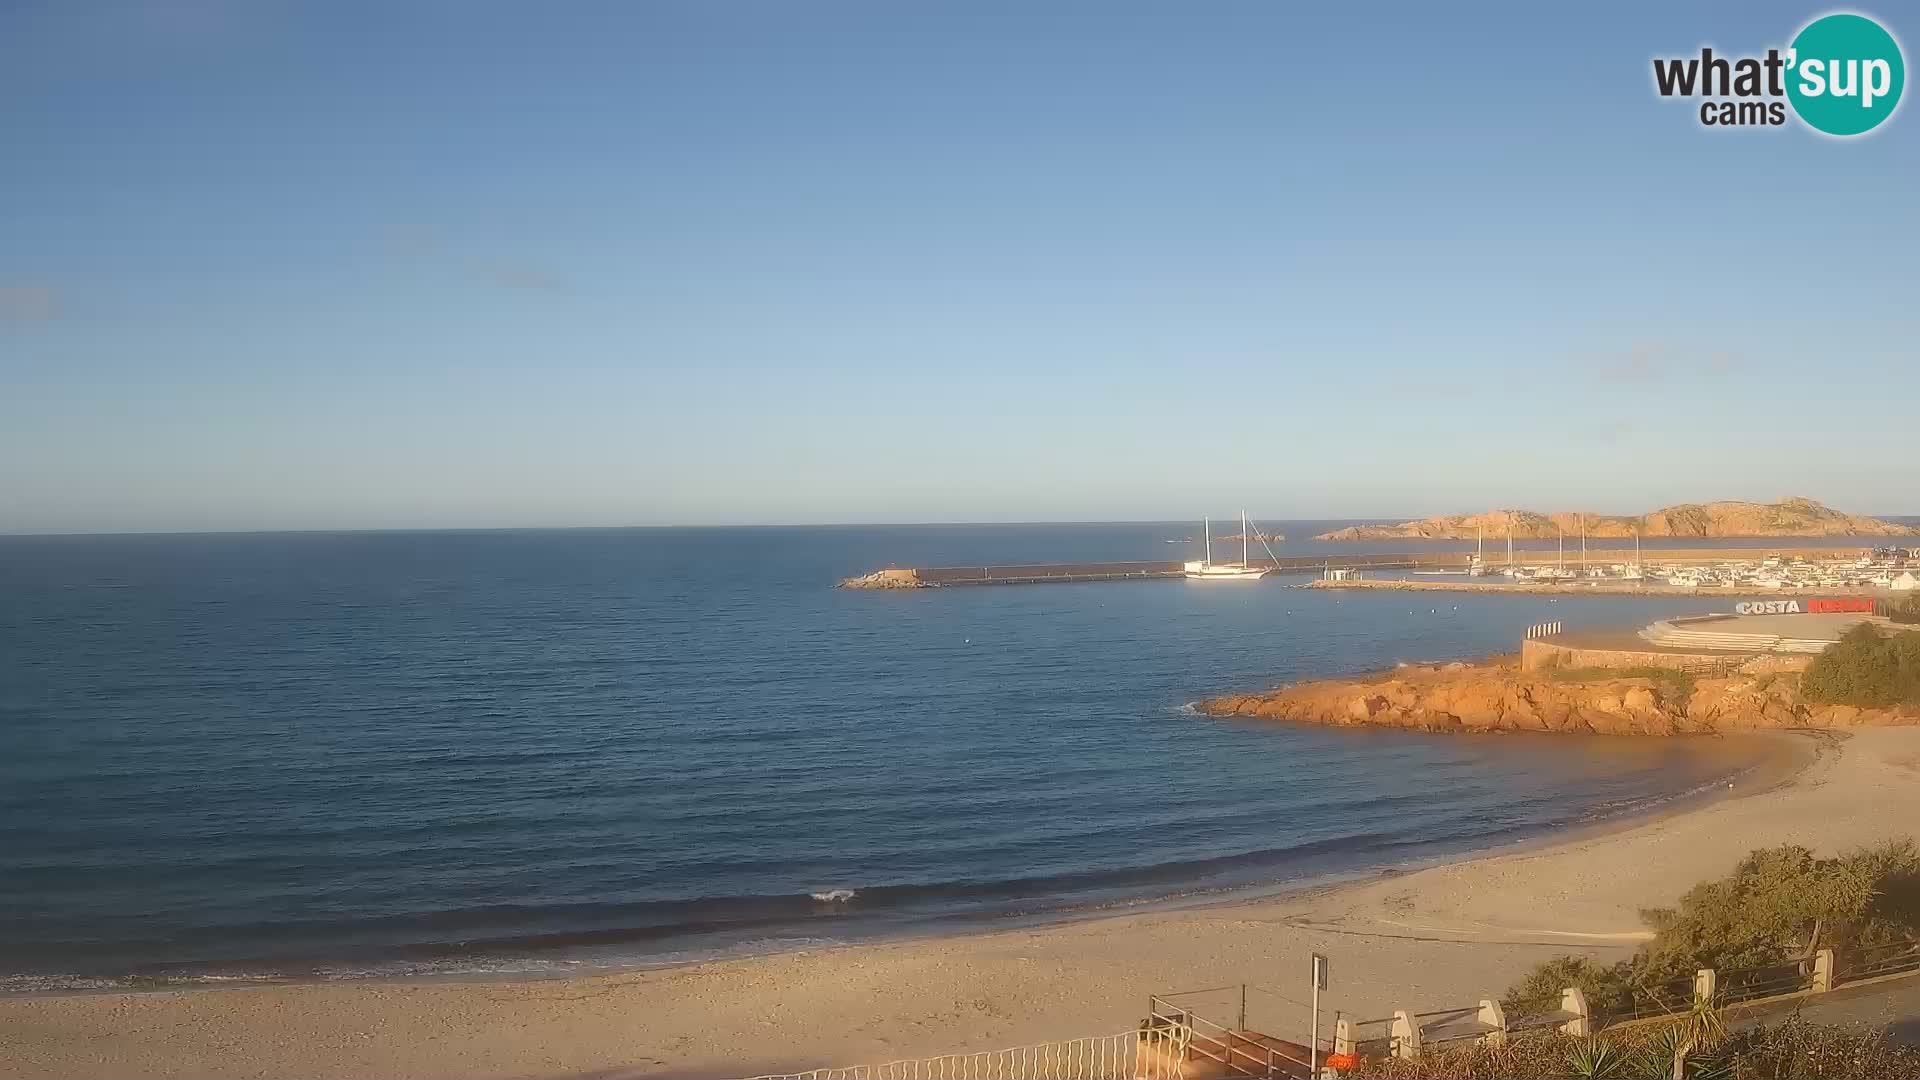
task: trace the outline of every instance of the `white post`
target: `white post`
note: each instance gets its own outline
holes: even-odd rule
[[[1420,1051],[1421,1041],[1420,1027],[1407,1010],[1396,1010],[1393,1015],[1391,1031],[1394,1047],[1394,1056],[1406,1059],[1418,1058]]]
[[[1308,1041],[1310,1058],[1309,1076],[1318,1073],[1317,1040],[1320,990],[1327,988],[1329,960],[1323,955],[1315,953],[1311,957],[1312,971],[1312,1016],[1310,1036]]]
[[[1822,949],[1815,954],[1811,990],[1816,993],[1830,992],[1834,987],[1835,952],[1831,949]]]
[[[1484,999],[1480,1003],[1477,1018],[1479,1023],[1493,1029],[1486,1034],[1485,1040],[1489,1046],[1500,1047],[1505,1045],[1507,1036],[1507,1027],[1502,1006],[1496,1000]]]
[[[1351,1021],[1343,1017],[1336,1021],[1333,1046],[1335,1053],[1351,1056],[1356,1053]]]
[[[1563,1012],[1570,1014],[1572,1018],[1560,1026],[1562,1033],[1572,1037],[1583,1038],[1592,1035],[1591,1016],[1587,998],[1583,990],[1577,987],[1563,988],[1561,1008]]]
[[[1697,970],[1694,985],[1694,997],[1696,1002],[1711,1003],[1717,997],[1717,969],[1708,968]]]

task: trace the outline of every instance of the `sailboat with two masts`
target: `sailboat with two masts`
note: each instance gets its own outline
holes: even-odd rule
[[[1205,536],[1205,557],[1199,561],[1187,561],[1184,565],[1185,577],[1196,580],[1223,581],[1256,580],[1266,576],[1271,568],[1256,568],[1251,566],[1248,557],[1248,542],[1252,531],[1244,509],[1241,515],[1241,536],[1243,547],[1242,561],[1238,564],[1225,563],[1217,564],[1212,561],[1211,554],[1210,519],[1203,520],[1203,529]]]

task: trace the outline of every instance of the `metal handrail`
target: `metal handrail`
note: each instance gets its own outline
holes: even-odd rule
[[[1697,988],[1693,977],[1675,979],[1651,986],[1635,985],[1630,992],[1631,1003],[1625,1014],[1617,1014],[1609,1019],[1628,1021],[1645,1019],[1681,1013],[1693,1008]]]
[[[1840,959],[1850,961],[1836,972],[1837,982],[1850,982],[1920,969],[1920,940],[1911,940],[1861,948]]]
[[[1785,961],[1743,969],[1720,971],[1716,1001],[1721,1004],[1735,1004],[1812,987],[1812,958]]]
[[[1163,1023],[1169,1027],[1184,1027],[1188,1033],[1187,1050],[1232,1068],[1237,1059],[1261,1066],[1270,1076],[1278,1072],[1307,1074],[1312,1068],[1309,1062],[1302,1060],[1168,1001],[1162,995],[1151,995],[1149,1002],[1150,1021]],[[1212,1051],[1207,1044],[1219,1046],[1218,1051]],[[1258,1049],[1259,1053],[1248,1050],[1249,1046]]]
[[[1475,1005],[1460,1007],[1439,1009],[1431,1011],[1412,1013],[1411,1017],[1416,1019],[1440,1016],[1452,1016],[1476,1014],[1478,1010],[1477,1002]]]
[[[1530,1014],[1514,1019],[1509,1019],[1506,1026],[1510,1032],[1562,1026],[1577,1016],[1557,1007],[1547,1012]]]

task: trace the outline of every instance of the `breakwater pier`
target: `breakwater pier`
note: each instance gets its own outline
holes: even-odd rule
[[[1324,575],[1313,587],[1330,588],[1577,593],[1608,593],[1624,595],[1723,595],[1737,587],[1758,592],[1812,588],[1848,595],[1873,595],[1915,587],[1905,555],[1889,560],[1844,547],[1746,548],[1660,548],[1637,551],[1603,549],[1572,554],[1563,550],[1520,549],[1510,554],[1506,569],[1483,563],[1484,576],[1468,576],[1477,556],[1463,551],[1321,554],[1286,557],[1251,557],[1247,564],[1280,575]],[[841,580],[840,587],[859,589],[910,589],[954,586],[1163,579],[1184,577],[1184,560],[1145,560],[890,568]],[[1368,571],[1399,571],[1404,576],[1368,577]]]
[[[1161,561],[1090,562],[908,568],[890,568],[843,580],[840,587],[860,589],[901,589],[964,586],[1165,579],[1183,577],[1184,561]],[[1309,574],[1332,570],[1433,570],[1465,573],[1471,557],[1459,552],[1418,553],[1321,555],[1283,558],[1251,558],[1247,564],[1282,574]]]

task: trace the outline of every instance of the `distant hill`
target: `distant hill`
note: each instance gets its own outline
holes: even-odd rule
[[[1315,539],[1332,541],[1394,539],[1472,539],[1481,534],[1490,539],[1505,539],[1509,534],[1518,539],[1549,539],[1560,535],[1579,536],[1583,528],[1589,538],[1630,538],[1636,534],[1649,538],[1831,537],[1836,536],[1883,537],[1920,536],[1920,527],[1835,511],[1812,499],[1788,498],[1772,504],[1732,501],[1674,505],[1638,517],[1567,512],[1547,514],[1523,510],[1494,510],[1483,513],[1432,517],[1393,525],[1349,527],[1321,534]]]

